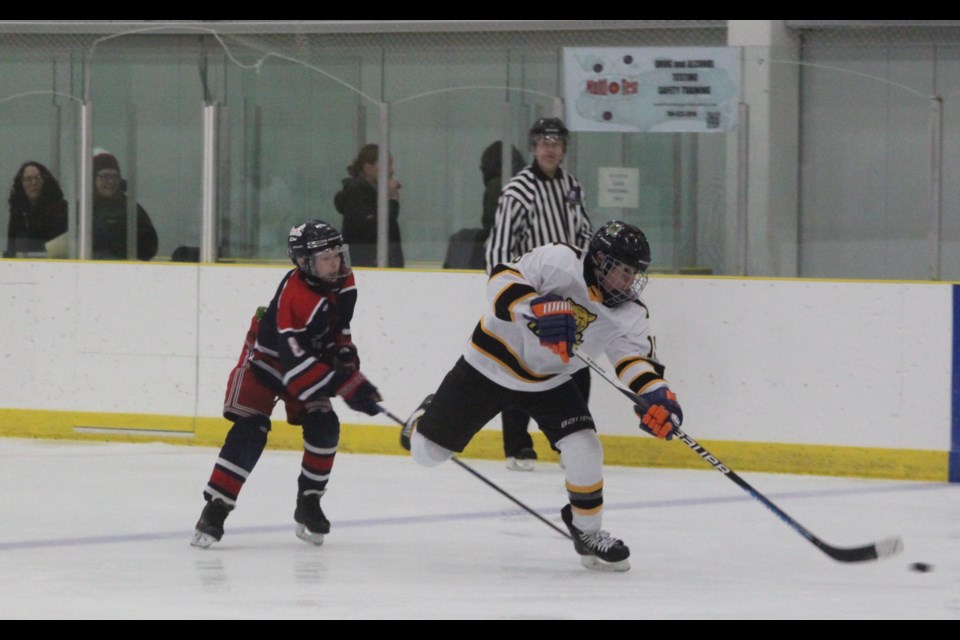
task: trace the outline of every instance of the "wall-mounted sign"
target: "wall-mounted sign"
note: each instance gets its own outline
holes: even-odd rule
[[[736,128],[740,83],[740,47],[680,47],[672,48],[576,47],[564,49],[564,94],[566,106],[566,124],[573,131],[654,132],[724,132]]]
[[[639,169],[623,167],[598,167],[598,183],[599,187],[598,202],[598,207],[631,208],[639,208]]]

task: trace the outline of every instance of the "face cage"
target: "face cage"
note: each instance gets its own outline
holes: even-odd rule
[[[336,247],[319,251],[314,251],[309,254],[298,259],[298,265],[297,266],[313,279],[323,282],[335,283],[341,281],[351,274],[352,270],[349,253],[349,245],[344,244]],[[326,252],[335,252],[339,254],[341,258],[341,262],[338,274],[333,277],[323,278],[316,273],[314,267],[315,257]],[[299,260],[304,260],[301,264]]]
[[[648,274],[610,256],[605,256],[602,262],[597,269],[597,279],[603,294],[603,304],[610,307],[617,306],[626,302],[639,299],[640,295],[648,281]],[[616,290],[608,289],[602,284],[616,267],[629,271],[635,271],[631,284],[626,289]]]

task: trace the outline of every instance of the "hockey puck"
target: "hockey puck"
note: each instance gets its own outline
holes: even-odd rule
[[[924,573],[929,572],[933,570],[933,566],[931,564],[920,562],[915,562],[910,565],[910,570],[916,572]]]

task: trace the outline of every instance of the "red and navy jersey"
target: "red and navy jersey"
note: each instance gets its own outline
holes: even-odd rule
[[[284,392],[303,401],[319,396],[333,396],[337,374],[332,365],[334,349],[351,343],[350,327],[357,296],[355,280],[352,272],[341,284],[319,286],[298,269],[292,269],[281,281],[275,295],[262,318],[251,362],[261,379],[279,393]]]

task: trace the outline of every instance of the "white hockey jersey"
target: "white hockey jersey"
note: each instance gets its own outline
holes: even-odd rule
[[[585,253],[571,245],[552,243],[529,251],[513,263],[500,264],[492,272],[487,284],[487,309],[478,324],[463,354],[467,362],[497,384],[518,391],[538,391],[554,388],[569,379],[569,375],[587,365],[574,355],[567,363],[549,349],[541,345],[533,329],[531,303],[533,299],[548,293],[558,295],[570,302],[577,324],[576,347],[595,360],[601,352],[606,354],[621,382],[639,395],[665,385],[663,378],[664,368],[656,359],[655,339],[650,330],[648,309],[641,301],[628,302],[612,308],[604,306],[593,270],[584,266]]]

